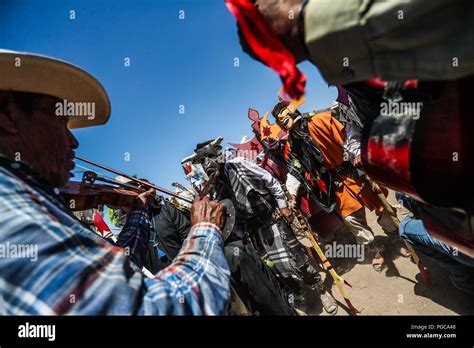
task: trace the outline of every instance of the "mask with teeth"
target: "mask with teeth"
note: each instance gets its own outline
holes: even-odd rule
[[[286,101],[281,98],[278,104],[276,104],[272,111],[272,114],[275,118],[277,122],[283,129],[287,130],[291,130],[294,126],[296,118],[301,115],[297,108],[304,103],[304,97],[297,101]]]
[[[277,121],[280,126],[287,130],[289,130],[293,128],[294,124],[294,114],[290,109],[286,107],[287,108],[283,108],[277,116]]]

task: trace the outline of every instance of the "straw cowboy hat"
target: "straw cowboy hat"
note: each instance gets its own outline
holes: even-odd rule
[[[50,57],[29,53],[18,52],[0,49],[0,90],[44,94],[58,98],[64,101],[64,106],[81,106],[73,110],[85,111],[84,105],[93,106],[94,114],[92,118],[90,114],[65,114],[71,118],[68,124],[68,128],[79,128],[105,124],[109,118],[111,110],[110,102],[107,93],[102,85],[90,74],[78,67],[66,62]]]

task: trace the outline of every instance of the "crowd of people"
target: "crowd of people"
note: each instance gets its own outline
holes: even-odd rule
[[[405,194],[411,192],[402,187],[396,197],[413,215],[399,223],[395,210],[385,201],[388,191],[380,180],[372,180],[367,170],[379,156],[386,158],[390,152],[373,152],[370,158],[365,141],[371,124],[378,124],[380,132],[389,131],[377,122],[383,100],[429,103],[426,94],[433,89],[422,84],[426,80],[460,80],[472,78],[472,63],[457,69],[444,68],[440,45],[456,48],[473,35],[471,30],[460,29],[458,41],[445,40],[444,28],[437,26],[437,37],[427,30],[435,23],[435,16],[423,16],[425,12],[449,14],[459,8],[443,0],[429,2],[414,1],[396,5],[391,2],[375,2],[365,8],[353,7],[350,0],[341,8],[326,1],[263,1],[227,0],[227,5],[237,18],[242,48],[252,56],[279,72],[287,92],[263,118],[254,117],[252,147],[257,150],[254,156],[242,155],[237,148],[231,157],[223,147],[221,137],[197,144],[192,154],[181,163],[191,186],[179,189],[194,201],[187,206],[181,201],[157,201],[155,188],[143,186],[130,205],[112,207],[121,232],[113,239],[97,233],[98,226],[88,223],[73,213],[75,202],[65,200],[60,189],[68,183],[78,142],[69,129],[105,124],[110,116],[110,103],[104,87],[84,70],[57,59],[26,53],[0,51],[0,117],[0,244],[7,248],[20,247],[35,253],[35,262],[20,256],[0,257],[1,315],[45,315],[58,314],[101,315],[127,314],[140,315],[298,315],[310,292],[317,294],[326,313],[333,315],[338,311],[338,303],[324,283],[321,274],[331,269],[324,258],[314,256],[314,245],[308,242],[307,230],[318,241],[329,240],[335,230],[344,229],[371,255],[373,270],[380,272],[386,263],[384,245],[377,244],[367,220],[366,211],[374,213],[391,246],[404,257],[429,257],[448,272],[454,286],[463,292],[474,293],[474,260],[469,251],[434,238],[424,223],[428,204]],[[319,67],[324,78],[339,89],[338,99],[324,110],[300,112],[305,80],[294,64],[308,59]],[[424,20],[423,31],[417,31],[418,44],[398,38],[420,27],[420,23],[408,20],[397,22],[388,15],[399,6],[411,6],[408,14]],[[86,114],[58,115],[56,105],[65,101],[80,103],[87,100],[95,103],[95,117]],[[389,50],[379,53],[381,47],[398,47],[408,45],[403,56]],[[473,207],[469,200],[448,201],[457,208]],[[354,57],[349,66],[337,64],[339,57]],[[458,55],[472,60],[470,44]],[[364,23],[370,23],[376,35],[366,35]],[[395,171],[396,163],[389,158],[388,170]],[[459,6],[473,7],[470,1],[459,1]],[[438,60],[431,63],[416,61],[428,57]],[[296,13],[295,20],[286,18],[289,10]],[[415,83],[405,82],[412,78],[420,79]],[[273,59],[277,50],[282,59]]]

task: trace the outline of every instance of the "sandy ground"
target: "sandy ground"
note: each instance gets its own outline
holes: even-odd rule
[[[462,292],[453,287],[446,272],[428,259],[422,257],[422,261],[429,273],[431,284],[430,288],[425,287],[417,267],[410,259],[397,255],[396,251],[388,247],[386,261],[388,265],[380,274],[373,269],[371,263],[371,257],[366,255],[365,261],[358,261],[354,258],[350,259],[335,258],[330,260],[339,274],[351,284],[353,288],[347,290],[350,299],[354,306],[362,313],[358,315],[474,315],[474,296]],[[325,278],[325,283],[339,303],[339,309],[337,315],[349,315],[344,300],[329,275]],[[315,297],[308,293],[307,306],[302,308],[308,315],[326,315],[317,297]],[[375,214],[367,211],[367,216],[369,223],[375,234],[377,239],[383,243],[387,242],[387,238],[377,223]],[[348,232],[336,235],[335,239],[343,243],[355,243],[351,234]],[[396,206],[396,202],[393,192],[390,192],[389,201]],[[405,211],[402,207],[397,211],[400,219]]]

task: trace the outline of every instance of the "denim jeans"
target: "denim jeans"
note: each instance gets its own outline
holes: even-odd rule
[[[474,259],[461,253],[449,246],[432,238],[424,226],[420,219],[405,218],[400,225],[400,233],[401,237],[407,240],[413,246],[416,251],[431,258],[444,269],[450,273],[455,283],[463,288],[474,290]]]

